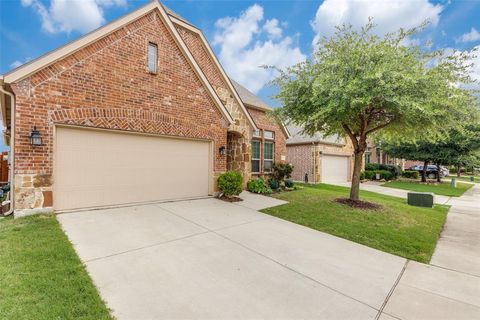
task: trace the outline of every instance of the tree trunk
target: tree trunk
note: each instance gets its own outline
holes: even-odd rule
[[[459,164],[457,164],[457,177],[460,177],[461,175],[461,165]]]
[[[359,195],[360,175],[362,167],[362,163],[365,150],[360,149],[356,149],[354,155],[354,166],[353,170],[351,186],[350,199],[353,200],[359,200]]]
[[[437,182],[439,182],[440,184],[441,180],[441,175],[440,177],[441,171],[440,164],[438,163],[436,164],[437,168]]]
[[[430,161],[424,161],[423,170],[422,169],[421,180],[423,182],[427,182],[427,178],[426,173],[427,175],[427,169],[429,162]]]

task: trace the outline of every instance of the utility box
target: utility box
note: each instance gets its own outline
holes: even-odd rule
[[[425,192],[409,192],[408,195],[407,202],[409,205],[421,207],[425,207],[432,208],[434,204],[434,195],[433,193]]]

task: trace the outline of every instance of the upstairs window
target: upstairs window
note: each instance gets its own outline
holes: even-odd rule
[[[254,130],[253,132],[253,136],[256,137],[261,137],[261,131],[259,130]]]
[[[148,46],[148,55],[147,59],[148,71],[151,73],[157,73],[157,60],[158,50],[157,45],[153,43],[149,43]]]

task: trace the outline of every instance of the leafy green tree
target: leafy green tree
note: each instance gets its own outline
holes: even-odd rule
[[[404,159],[424,161],[424,171],[422,177],[422,181],[426,181],[425,172],[426,167],[430,162],[438,165],[453,165],[460,166],[473,165],[477,160],[477,155],[480,150],[480,125],[475,119],[475,115],[471,115],[474,119],[472,124],[466,124],[464,128],[458,129],[452,129],[447,136],[440,140],[431,142],[427,140],[419,141],[412,143],[382,142],[382,149],[389,155]],[[436,175],[439,182],[441,176]]]
[[[426,174],[427,168],[430,163],[434,161],[434,157],[435,151],[431,141],[427,141],[405,142],[401,143],[390,141],[385,141],[381,143],[383,151],[387,154],[394,157],[399,158],[410,160],[424,161],[421,177],[422,182],[426,182]]]
[[[471,58],[467,53],[456,53],[448,57],[441,51],[426,52],[417,46],[404,46],[406,38],[420,29],[403,30],[380,37],[373,33],[374,25],[371,20],[359,32],[347,25],[339,26],[334,36],[320,40],[312,58],[285,70],[279,70],[279,75],[272,83],[279,87],[279,92],[275,97],[283,103],[283,107],[278,109],[275,114],[281,119],[302,127],[304,133],[312,135],[318,131],[326,135],[338,134],[349,138],[354,146],[354,165],[351,188],[350,199],[359,200],[359,185],[363,156],[367,146],[367,138],[374,136],[392,137],[405,140],[414,139],[418,136],[434,139],[441,136],[460,119],[467,116],[467,106],[471,105],[473,98],[471,92],[456,84],[473,82],[469,75],[467,60]]]

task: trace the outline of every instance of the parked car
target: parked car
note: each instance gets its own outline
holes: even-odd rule
[[[436,165],[428,165],[427,168],[426,173],[428,178],[433,179],[437,178],[438,170],[438,169]],[[449,172],[448,168],[441,166],[440,167],[440,177],[444,177],[449,176]],[[411,170],[418,171],[421,175],[423,171],[423,165],[416,165],[409,168],[409,170]]]

